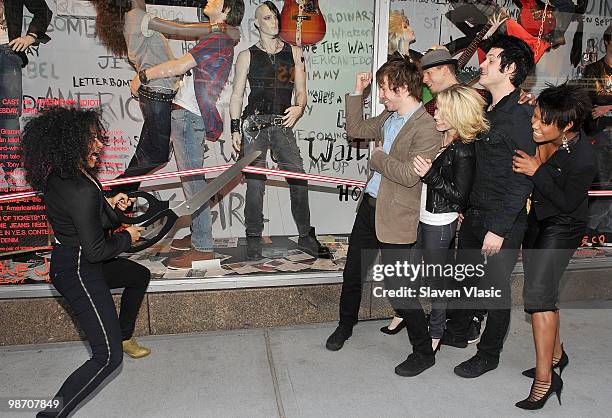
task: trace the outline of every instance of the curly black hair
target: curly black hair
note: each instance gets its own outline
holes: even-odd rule
[[[82,166],[94,175],[99,167],[90,168],[84,163],[90,151],[90,146],[96,135],[102,141],[105,130],[104,124],[98,111],[90,109],[79,109],[71,107],[50,107],[28,122],[23,129],[22,142],[22,158],[26,173],[26,180],[36,190],[44,191],[48,175],[52,172],[66,178],[75,177]]]
[[[105,47],[117,57],[126,57],[128,52],[127,45],[123,32],[124,22],[124,16],[132,7],[130,0],[91,0],[96,9],[96,24],[95,31],[96,35]]]

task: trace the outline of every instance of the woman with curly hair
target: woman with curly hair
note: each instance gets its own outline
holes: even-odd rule
[[[158,64],[175,59],[164,34],[175,38],[195,40],[220,31],[226,32],[236,43],[240,37],[239,30],[225,24],[215,25],[208,23],[196,23],[182,24],[158,18],[147,12],[145,0],[92,0],[97,11],[96,22],[96,34],[103,44],[116,56],[127,56],[137,72],[150,68]],[[143,175],[168,162],[170,153],[171,114],[172,100],[177,93],[179,76],[169,76],[152,81],[148,84],[140,87],[137,94],[144,121],[138,145],[126,171],[120,177]],[[138,189],[138,183],[117,188],[117,190],[127,191]]]
[[[513,170],[531,178],[534,186],[531,198],[532,204],[528,219],[528,227],[523,240],[523,259],[525,278],[523,290],[524,308],[531,317],[536,355],[536,367],[523,372],[524,376],[534,378],[529,396],[515,405],[520,408],[532,410],[542,408],[549,397],[555,392],[559,400],[563,384],[560,374],[570,361],[560,341],[558,300],[560,280],[575,250],[579,247],[586,228],[588,213],[588,191],[596,172],[593,147],[586,135],[580,132],[584,122],[591,111],[591,103],[587,91],[576,86],[563,84],[545,89],[540,93],[532,119],[533,139],[537,144],[536,156],[531,156],[519,150],[513,160]],[[555,367],[559,369],[559,374],[554,372]]]
[[[128,197],[121,193],[111,198],[105,198],[100,184],[96,178],[104,129],[99,116],[95,111],[56,107],[43,112],[25,126],[22,141],[27,181],[36,189],[43,191],[48,218],[53,229],[55,240],[51,256],[50,277],[54,286],[69,304],[79,326],[84,332],[92,350],[92,357],[69,376],[59,390],[56,397],[62,403],[58,409],[41,411],[37,417],[64,417],[101,384],[104,379],[122,363],[123,351],[135,358],[144,357],[150,353],[149,349],[139,346],[132,337],[138,312],[150,279],[150,273],[148,269],[130,260],[117,257],[139,239],[141,227],[130,226],[122,232],[111,233],[120,224],[114,209],[125,210],[129,203]],[[118,318],[110,291],[114,288],[124,288]]]

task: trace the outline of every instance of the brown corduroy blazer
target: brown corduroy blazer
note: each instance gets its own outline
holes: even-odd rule
[[[380,173],[382,177],[376,202],[376,233],[379,240],[386,243],[399,244],[408,244],[416,241],[420,210],[420,203],[422,184],[419,176],[413,170],[413,160],[417,155],[433,160],[442,143],[442,134],[435,129],[435,121],[422,106],[412,115],[399,132],[388,154],[381,152],[376,152],[371,155],[369,162],[370,169]],[[363,119],[363,97],[347,94],[345,102],[346,106],[346,130],[349,137],[363,139],[382,140],[384,136],[383,124],[392,113],[385,110],[378,116],[367,119]]]

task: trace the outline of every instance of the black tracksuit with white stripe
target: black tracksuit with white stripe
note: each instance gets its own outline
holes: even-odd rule
[[[53,285],[68,303],[80,328],[84,332],[92,351],[92,357],[69,376],[59,390],[56,396],[63,403],[58,411],[43,411],[36,416],[42,417],[65,417],[114,370],[121,364],[123,356],[121,341],[131,339],[139,309],[151,276],[148,269],[132,261],[116,257],[131,246],[131,238],[127,231],[111,234],[110,229],[119,223],[113,210],[104,197],[99,184],[81,173],[76,178],[63,178],[54,174],[50,174],[44,195],[49,220],[58,243],[54,244],[51,258],[50,275]],[[109,289],[124,287],[119,319]]]

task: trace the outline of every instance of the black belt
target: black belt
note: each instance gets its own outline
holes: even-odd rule
[[[376,198],[366,193],[364,195],[364,199],[371,207],[375,208],[376,206]]]
[[[255,132],[274,126],[283,126],[284,122],[282,116],[272,118],[269,122],[256,123],[256,121],[249,125],[247,130],[250,132]]]
[[[153,91],[145,89],[141,86],[138,90],[138,97],[143,97],[152,100],[160,101],[165,102],[172,102],[172,101],[176,95],[176,92],[168,93]]]

